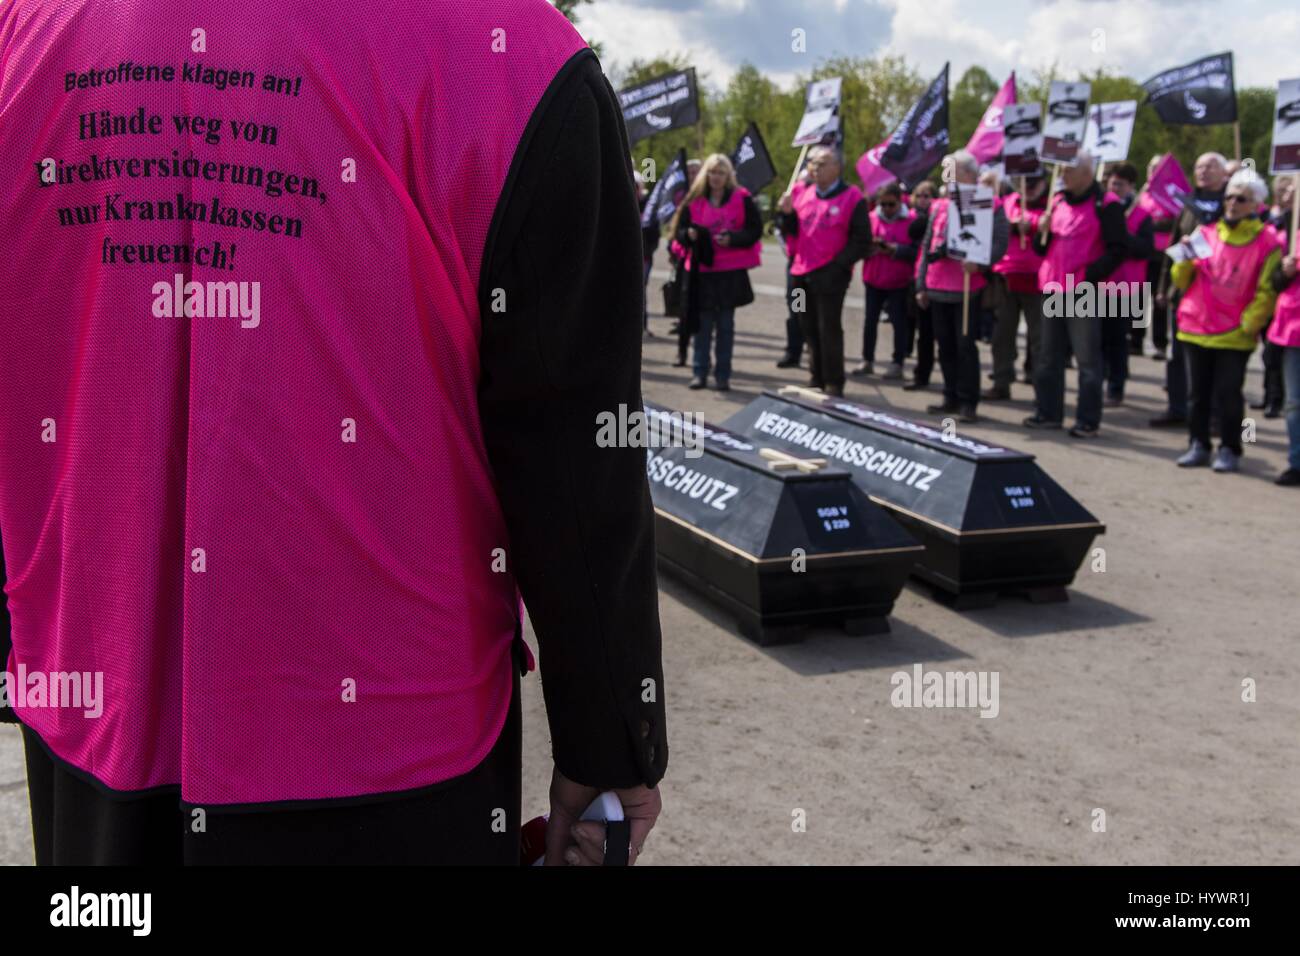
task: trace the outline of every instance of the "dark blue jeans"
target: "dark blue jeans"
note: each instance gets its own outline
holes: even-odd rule
[[[699,329],[695,335],[694,344],[694,374],[700,378],[706,378],[710,370],[710,355],[712,339],[716,329],[716,365],[714,372],[717,381],[724,382],[730,379],[734,336],[734,313],[734,309],[701,310],[699,314]]]
[[[1288,468],[1300,470],[1300,347],[1283,347],[1282,362],[1285,381],[1285,396],[1284,411],[1289,444]]]
[[[1102,341],[1102,320],[1095,317],[1080,317],[1068,318],[1043,314],[1041,327],[1042,357],[1035,357],[1035,388],[1038,414],[1045,419],[1061,423],[1064,419],[1065,367],[1067,348],[1072,348],[1078,373],[1078,397],[1076,420],[1079,425],[1099,427],[1102,415],[1103,366]]]
[[[1129,331],[1131,319],[1116,316],[1098,319],[1102,325],[1102,347],[1107,394],[1113,399],[1122,399],[1129,372]]]
[[[887,311],[893,327],[893,362],[901,364],[906,356],[909,344],[908,340],[907,287],[889,290],[878,288],[870,284],[865,284],[865,307],[862,360],[874,364],[879,322],[882,311]]]

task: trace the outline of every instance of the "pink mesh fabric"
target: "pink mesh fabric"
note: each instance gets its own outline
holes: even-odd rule
[[[8,671],[103,673],[103,713],[18,702],[18,715],[63,759],[123,791],[179,783],[185,800],[213,804],[341,797],[416,788],[471,770],[494,744],[508,710],[517,592],[511,575],[493,571],[493,551],[508,544],[482,441],[477,409],[479,317],[475,295],[487,231],[522,132],[550,81],[584,41],[545,0],[427,0],[96,3],[16,0],[0,12],[0,236],[0,516],[15,644]],[[156,288],[179,272],[187,282],[260,282],[260,318],[155,316]],[[86,139],[81,113],[137,114],[162,117],[161,131]],[[66,76],[123,64],[174,66],[172,82],[133,79],[66,89]],[[171,160],[173,153],[212,164],[212,174],[130,175],[110,160]],[[231,182],[235,164],[298,176],[297,186],[277,196],[251,181]],[[43,159],[89,166],[89,178],[41,185]],[[155,247],[154,263],[107,261],[109,244]],[[218,141],[174,127],[176,116],[221,119]],[[174,247],[208,250],[202,265],[157,261]],[[152,203],[153,219],[121,218],[127,201]],[[213,210],[219,220],[157,216],[158,210]],[[184,64],[227,71],[224,90],[216,73],[185,80]],[[252,89],[229,81],[244,70],[255,75]],[[205,30],[206,52],[195,52],[193,29]],[[257,123],[251,140],[230,122]]]

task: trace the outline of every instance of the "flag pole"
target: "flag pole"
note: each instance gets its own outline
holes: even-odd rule
[[[1045,236],[1050,230],[1050,221],[1053,199],[1054,201],[1060,170],[1060,163],[1052,163],[1052,173],[1049,185],[1048,197],[1044,214],[1040,221],[1039,232]]]
[[[1241,138],[1241,133],[1240,120],[1233,123],[1235,159],[1240,161],[1242,157]]]
[[[970,294],[970,273],[965,270],[965,263],[963,260],[963,290],[962,311],[963,337],[969,337],[969,316]]]
[[[1291,256],[1296,257],[1300,252],[1297,245],[1298,232],[1297,227],[1300,218],[1300,171],[1292,176],[1293,190],[1290,229],[1290,244]]]
[[[1019,176],[1020,210],[1020,220],[1022,224],[1026,217],[1027,209],[1027,177],[1023,175]],[[1020,247],[1023,251],[1026,247],[1026,234],[1018,227]]]
[[[810,144],[804,144],[802,148],[786,189],[784,195],[790,193],[804,164],[807,152]]]

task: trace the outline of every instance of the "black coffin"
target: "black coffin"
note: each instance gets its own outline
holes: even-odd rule
[[[886,618],[923,548],[912,536],[857,488],[847,470],[805,463],[801,466],[764,457],[763,445],[711,425],[697,425],[690,431],[700,455],[692,458],[681,444],[647,449],[647,470],[656,516],[656,544],[660,565],[723,606],[738,622],[742,632],[763,645],[801,639],[801,629],[810,625],[836,625],[855,635],[889,630]],[[646,416],[663,421],[675,413],[661,406],[645,403]],[[802,549],[801,570],[796,570],[796,549]],[[765,454],[790,458],[770,449]]]
[[[777,392],[767,391],[727,420],[726,426],[758,443],[772,445],[793,455],[822,457],[852,473],[856,484],[873,500],[888,510],[926,546],[914,572],[961,608],[992,604],[999,592],[1019,592],[1041,601],[1062,600],[1096,535],[1104,532],[1104,526],[1037,466],[1032,455],[990,445],[966,436],[948,435],[928,424],[907,420],[893,413],[801,388],[786,387]]]

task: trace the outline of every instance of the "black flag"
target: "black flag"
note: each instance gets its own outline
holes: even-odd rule
[[[687,159],[684,147],[678,153],[653,188],[642,213],[642,225],[647,227],[653,224],[661,224],[671,218],[678,204],[691,185],[686,181],[687,171]]]
[[[657,133],[692,125],[699,121],[698,95],[694,67],[661,76],[634,87],[626,88],[618,93],[630,145]]]
[[[1164,124],[1201,125],[1233,124],[1238,118],[1233,69],[1233,54],[1229,52],[1204,58],[1194,63],[1168,70],[1146,81],[1143,86],[1148,95],[1146,102],[1154,107]]]
[[[756,194],[776,177],[776,171],[756,123],[751,122],[740,139],[731,157],[738,182],[752,194]]]
[[[906,115],[890,137],[889,145],[881,156],[880,165],[897,177],[905,188],[910,190],[926,176],[948,151],[949,140],[948,77],[948,63]]]

